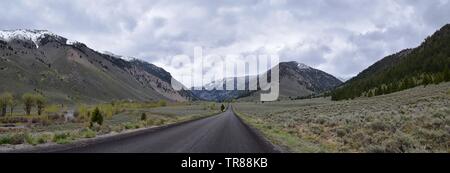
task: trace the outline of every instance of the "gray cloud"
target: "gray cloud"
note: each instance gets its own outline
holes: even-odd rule
[[[193,47],[203,46],[205,53],[228,54],[260,52],[277,54],[285,61],[296,60],[328,72],[336,76],[347,77],[353,76],[371,64],[383,57],[401,50],[419,45],[426,36],[431,34],[445,24],[450,22],[450,4],[448,0],[379,0],[375,1],[365,0],[258,0],[224,1],[197,0],[187,1],[163,0],[146,1],[134,0],[81,0],[67,1],[51,0],[18,1],[0,0],[0,29],[15,29],[19,28],[36,29],[47,29],[57,34],[83,42],[94,49],[111,51],[117,54],[136,57],[155,63],[173,71],[179,69],[170,67],[165,58],[178,54],[192,55]]]
[[[316,66],[326,62],[324,55],[330,53],[332,49],[326,45],[316,44],[304,44],[300,43],[291,47],[287,47],[279,51],[279,56],[283,58],[283,61],[296,61],[301,62],[307,64],[311,66]]]

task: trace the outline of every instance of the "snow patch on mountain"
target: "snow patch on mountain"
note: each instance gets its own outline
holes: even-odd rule
[[[4,40],[5,41],[10,41],[15,39],[22,40],[28,40],[33,42],[36,46],[37,49],[39,46],[39,40],[43,38],[47,35],[56,36],[56,35],[46,30],[29,30],[19,29],[17,30],[4,30],[0,31],[0,39]]]
[[[300,69],[310,69],[312,68],[307,65],[302,63],[298,63],[297,67]]]
[[[117,55],[111,52],[107,51],[99,51],[102,53],[106,55],[108,55],[112,57],[119,58],[123,57],[121,55]]]
[[[345,82],[352,78],[353,77],[337,77],[340,81]]]
[[[13,40],[21,40],[30,41],[34,43],[37,49],[38,47],[39,49],[39,45],[42,39],[48,36],[56,38],[59,38],[60,40],[64,40],[66,45],[76,45],[80,44],[82,45],[84,44],[78,41],[64,38],[46,30],[40,30],[22,29],[18,29],[16,30],[0,30],[0,40],[4,41],[9,42]],[[97,52],[128,61],[134,60],[136,58],[127,56],[117,55],[108,51],[97,51]]]
[[[68,39],[66,42],[67,45],[69,45],[79,44],[82,43],[75,40],[72,40]]]
[[[118,55],[108,51],[101,51],[100,53],[111,56],[112,57],[118,58],[122,59],[126,61],[131,61],[137,59],[133,57],[127,56]]]

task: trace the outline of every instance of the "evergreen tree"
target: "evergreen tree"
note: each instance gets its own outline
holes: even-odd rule
[[[449,66],[446,66],[443,72],[443,81],[450,81],[450,71],[448,67]]]
[[[92,113],[90,126],[92,127],[94,123],[97,123],[98,125],[102,125],[103,121],[103,117],[101,112],[100,111],[98,107],[96,107]]]
[[[369,90],[367,95],[369,96],[367,97],[373,97],[373,93],[372,90]]]
[[[144,113],[141,114],[141,119],[140,117],[141,121],[145,121],[147,118],[146,114]]]
[[[424,74],[423,76],[423,80],[422,83],[424,86],[425,87],[431,83],[432,81],[429,75],[428,74]]]

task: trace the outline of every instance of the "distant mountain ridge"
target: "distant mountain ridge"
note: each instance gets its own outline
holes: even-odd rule
[[[98,52],[77,41],[73,41],[44,30],[8,30],[4,31],[0,31],[0,78],[2,81],[0,84],[0,91],[7,91],[19,94],[27,92],[38,92],[46,96],[55,101],[72,102],[86,101],[91,102],[95,102],[108,101],[118,99],[138,100],[142,101],[163,99],[181,101],[195,99],[190,91],[175,91],[171,85],[171,74],[161,68],[149,63],[139,60],[133,59],[128,61],[110,54],[106,54]]]
[[[331,90],[342,83],[339,79],[325,72],[308,66],[302,63],[293,61],[289,62],[282,62],[276,66],[280,69],[280,99],[304,97],[312,94],[316,94]],[[258,76],[243,76],[245,77],[224,78],[223,81],[235,80],[236,83],[238,78],[245,80],[245,85],[247,90],[202,90],[192,91],[196,97],[205,100],[210,100],[217,101],[237,99],[255,100],[259,99],[258,96],[262,92],[258,83],[258,90],[248,90],[249,80],[258,80]],[[209,86],[220,87],[215,84],[208,84],[204,86]],[[267,75],[270,70],[262,74]],[[219,81],[214,83],[220,83]],[[268,76],[270,77],[270,72]]]
[[[88,47],[83,43],[65,38],[45,30],[9,30],[0,32],[0,77],[9,83],[0,84],[0,90],[13,92],[19,94],[26,92],[39,92],[54,100],[71,102],[86,101],[98,102],[119,99],[142,100],[156,100],[163,99],[181,101],[197,99],[215,101],[221,101],[235,99],[246,99],[255,100],[261,92],[259,84],[256,91],[245,90],[241,91],[235,90],[188,90],[176,91],[172,88],[171,81],[172,77],[170,73],[161,68],[147,62],[130,57],[121,56],[110,52],[98,52]],[[301,63],[291,61],[278,64],[280,71],[280,99],[297,98],[329,91],[342,84],[340,80],[330,74]],[[250,80],[257,80],[258,76],[246,76],[222,79],[225,80],[235,80],[244,78],[247,87]],[[204,87],[214,87],[215,83],[210,83]]]

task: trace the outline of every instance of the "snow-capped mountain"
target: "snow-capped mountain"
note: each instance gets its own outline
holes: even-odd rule
[[[244,86],[248,85],[248,82],[246,82],[246,78],[247,76],[243,76],[239,77],[228,77],[221,80],[213,81],[204,85],[203,88],[207,90],[215,90],[213,89],[220,90],[226,90],[226,84],[229,83],[235,82],[236,87],[239,86]],[[255,80],[257,79],[256,76],[248,76],[251,79],[248,80]],[[201,87],[197,87],[195,88],[199,88]]]
[[[51,100],[56,100],[66,102],[78,102],[79,100],[95,102],[100,101],[109,101],[114,99],[149,100],[157,100],[161,99],[174,100],[187,100],[193,98],[189,91],[176,91],[172,88],[171,81],[172,76],[165,70],[152,64],[138,60],[125,60],[124,56],[118,56],[111,53],[103,53],[96,51],[77,41],[70,40],[45,30],[7,30],[5,31],[0,31],[0,79],[8,82],[0,82],[0,91],[8,91],[19,95],[25,92],[38,92],[45,95]]]
[[[346,77],[348,78],[344,77],[337,77],[340,81],[344,82],[348,81],[351,77]]]
[[[234,82],[236,84],[231,88],[236,88],[238,85],[243,86],[248,86],[248,81],[251,80],[256,80],[256,76],[246,76],[242,77],[231,77],[225,78],[221,80],[211,82],[206,84],[202,87],[194,87],[197,88],[191,91],[197,98],[204,100],[216,101],[220,101],[229,100],[241,97],[247,93],[252,92],[248,90],[235,90],[237,89],[228,90],[227,85]],[[198,88],[203,88],[202,90],[198,90]]]
[[[0,40],[6,41],[8,42],[14,40],[18,40],[29,41],[33,42],[37,49],[40,45],[42,40],[44,40],[49,37],[61,40],[62,41],[67,42],[67,39],[64,38],[50,32],[46,30],[29,30],[19,29],[17,30],[6,30],[0,31]]]
[[[297,66],[299,69],[306,70],[313,69],[311,67],[307,65],[302,63],[298,63]]]
[[[100,52],[106,55],[112,56],[113,57],[122,59],[127,61],[138,60],[135,58],[130,56],[126,56],[118,55],[108,51],[102,51]]]
[[[82,44],[81,42],[74,40],[67,40],[66,43],[67,45],[71,45]]]
[[[280,88],[285,88],[281,90],[281,94],[288,96],[304,96],[305,93],[300,93],[298,88],[302,88],[311,94],[315,94],[330,90],[342,83],[341,81],[332,75],[318,69],[313,68],[301,63],[298,63],[294,61],[289,62],[283,62],[279,64],[280,72]]]
[[[331,90],[342,83],[342,82],[333,76],[320,70],[311,67],[305,64],[293,61],[289,62],[281,62],[278,66],[280,73],[280,98],[293,98],[302,97]],[[193,92],[198,98],[206,100],[228,100],[240,98],[245,99],[244,97],[250,98],[252,100],[256,100],[261,91],[259,90],[254,91],[248,90],[249,81],[257,80],[258,76],[244,76],[246,77],[227,78],[223,80],[224,82],[232,80],[241,81],[245,81],[246,90],[217,90],[207,91],[209,90],[193,91]],[[220,87],[220,82],[215,82],[206,84],[204,88],[211,87]],[[266,71],[265,75],[268,75]]]
[[[68,39],[53,33],[47,30],[36,30],[22,29],[18,29],[16,30],[1,30],[0,33],[0,40],[7,41],[5,42],[10,42],[15,40],[24,41],[30,41],[34,44],[35,48],[39,48],[39,46],[46,43],[49,39],[53,41],[57,41],[60,43],[67,45],[84,45],[84,43],[78,42],[80,41]],[[128,56],[124,56],[115,54],[109,51],[96,51],[99,53],[128,61],[135,60],[136,58]]]

